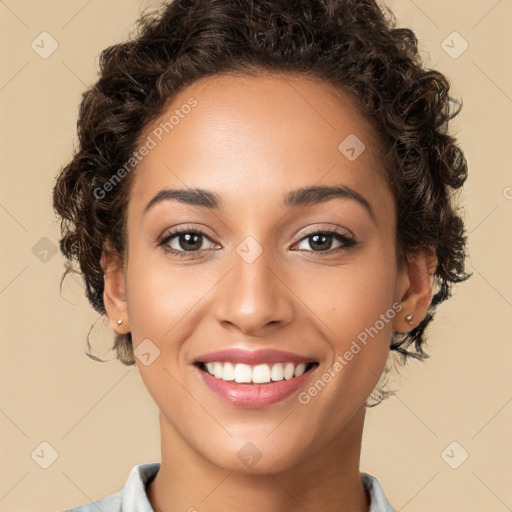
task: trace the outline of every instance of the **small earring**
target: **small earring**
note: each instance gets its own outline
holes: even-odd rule
[[[117,320],[117,324],[120,325],[121,325],[123,320],[122,319],[118,319],[120,320]]]
[[[413,316],[414,315],[410,314],[406,316],[405,319],[407,322],[411,324],[412,322]]]

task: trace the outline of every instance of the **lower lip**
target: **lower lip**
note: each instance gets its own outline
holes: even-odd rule
[[[195,365],[195,369],[199,372],[201,378],[208,388],[213,391],[215,395],[225,402],[237,407],[244,408],[259,408],[269,406],[287,398],[297,392],[317,367],[314,367],[301,375],[290,379],[262,384],[245,384],[219,379],[203,371]]]

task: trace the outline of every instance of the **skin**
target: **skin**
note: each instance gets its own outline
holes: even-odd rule
[[[370,506],[360,477],[359,462],[366,401],[376,385],[387,361],[392,331],[407,332],[423,318],[432,297],[432,270],[437,262],[431,252],[422,252],[400,267],[396,255],[396,205],[381,166],[376,133],[348,96],[327,83],[297,75],[262,74],[251,77],[223,75],[200,80],[183,90],[143,137],[194,96],[198,103],[140,163],[134,174],[127,211],[128,248],[124,255],[116,257],[105,251],[101,260],[105,273],[104,304],[117,332],[131,332],[135,349],[147,337],[161,352],[149,366],[136,362],[143,380],[160,411],[162,454],[161,469],[146,491],[155,512],[186,510],[265,512],[316,510],[366,512]],[[206,352],[229,347],[249,349],[274,348],[312,357],[320,364],[304,386],[308,387],[324,374],[364,329],[372,326],[395,302],[403,307],[308,404],[301,404],[295,395],[266,408],[240,409],[220,401],[198,378],[191,361]],[[341,184],[352,188],[369,201],[374,217],[354,199],[336,198],[320,204],[289,209],[283,206],[284,194],[300,187]],[[174,201],[163,201],[143,214],[144,207],[162,188],[188,188],[208,189],[221,195],[224,209],[215,211]],[[171,228],[202,229],[208,236],[183,258],[166,253],[157,243]],[[309,235],[335,228],[360,242],[354,247],[345,247],[333,237],[318,248]],[[349,161],[337,148],[349,134],[356,134],[367,148],[355,161]],[[236,251],[237,246],[250,235],[264,251],[253,263],[247,263]],[[262,457],[248,468],[236,454],[250,441]],[[186,252],[186,241],[177,235],[167,246]],[[404,319],[409,314],[415,315],[412,325]]]

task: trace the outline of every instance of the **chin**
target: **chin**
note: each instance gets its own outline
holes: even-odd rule
[[[214,465],[224,470],[240,473],[249,474],[259,474],[278,473],[286,470],[297,464],[304,456],[304,451],[297,452],[297,443],[292,442],[292,438],[288,437],[288,442],[285,446],[277,436],[275,442],[271,442],[263,436],[260,440],[253,438],[253,441],[239,442],[235,440],[228,446],[216,445],[217,450],[212,453],[199,453],[204,458]]]

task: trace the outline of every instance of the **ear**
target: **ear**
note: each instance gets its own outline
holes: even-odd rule
[[[100,260],[104,278],[104,288],[103,297],[104,303],[107,313],[116,332],[123,334],[130,332],[129,321],[127,313],[126,286],[124,274],[124,263],[122,258],[107,244],[105,243]],[[122,320],[122,324],[118,324],[118,320]]]
[[[415,328],[425,317],[432,300],[433,294],[434,277],[438,262],[434,248],[430,248],[413,255],[406,255],[400,269],[397,285],[396,300],[401,303],[402,309],[399,315],[395,316],[393,323],[393,329],[397,332],[408,332]],[[412,316],[409,320],[405,319]]]

